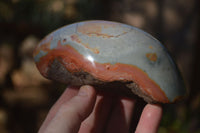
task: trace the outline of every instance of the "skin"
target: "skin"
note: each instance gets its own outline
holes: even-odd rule
[[[132,127],[133,110],[138,107],[134,106],[137,101],[133,99],[124,98],[120,96],[116,96],[116,94],[112,94],[100,92],[96,92],[96,91],[92,86],[86,85],[79,89],[75,87],[68,87],[66,90],[54,105],[49,112],[45,120],[40,128],[39,133],[103,133],[113,133],[111,132],[120,133],[129,133]],[[158,105],[146,104],[142,112],[137,126],[135,132],[138,133],[156,133],[162,116],[162,108]]]

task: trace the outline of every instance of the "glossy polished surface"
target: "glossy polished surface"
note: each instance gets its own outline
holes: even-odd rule
[[[59,62],[63,67],[59,71],[63,70],[74,74],[77,72],[84,72],[101,81],[106,82],[120,81],[125,82],[130,81],[136,83],[144,95],[149,95],[154,101],[165,103],[173,102],[182,98],[186,93],[183,81],[179,73],[175,64],[166,50],[160,42],[147,33],[134,27],[119,23],[107,21],[86,21],[84,22],[76,23],[61,28],[50,34],[43,39],[34,51],[34,58],[37,66],[42,75],[49,78],[51,64],[55,63],[55,60]],[[68,83],[67,79],[64,74],[58,75],[55,80]],[[88,82],[79,81],[84,84]],[[63,76],[64,78],[59,78]]]

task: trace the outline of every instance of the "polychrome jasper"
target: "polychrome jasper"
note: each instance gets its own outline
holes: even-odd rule
[[[148,102],[170,103],[181,99],[185,96],[186,92],[183,81],[174,62],[162,44],[157,40],[147,33],[141,30],[131,26],[119,23],[107,21],[85,21],[68,25],[57,30],[48,35],[39,43],[34,52],[34,59],[40,72],[44,77],[67,84],[80,86],[86,84],[94,85],[97,88],[104,88],[106,89],[113,88],[121,90],[126,93],[133,93],[138,95]]]

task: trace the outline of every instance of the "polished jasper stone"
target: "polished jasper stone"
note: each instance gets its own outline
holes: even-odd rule
[[[148,102],[170,103],[182,99],[186,94],[186,90],[183,81],[173,60],[163,45],[157,40],[149,34],[135,27],[119,23],[107,21],[86,21],[65,26],[51,33],[42,40],[34,51],[34,58],[37,66],[41,74],[47,78],[64,83],[74,85],[80,85],[89,84],[97,87],[102,86],[107,89],[112,88],[112,83],[114,88],[124,88],[144,98]],[[110,87],[106,87],[107,84]]]

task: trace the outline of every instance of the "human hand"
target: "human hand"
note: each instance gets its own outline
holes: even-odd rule
[[[135,106],[136,100],[113,96],[112,94],[97,94],[93,87],[87,85],[81,87],[79,91],[78,88],[72,87],[67,88],[66,90],[55,104],[51,109],[48,114],[39,131],[39,133],[129,133],[132,126],[131,123],[133,116],[132,116]],[[135,133],[156,133],[162,116],[162,109],[160,106],[156,105],[147,104],[144,108],[139,121]]]

